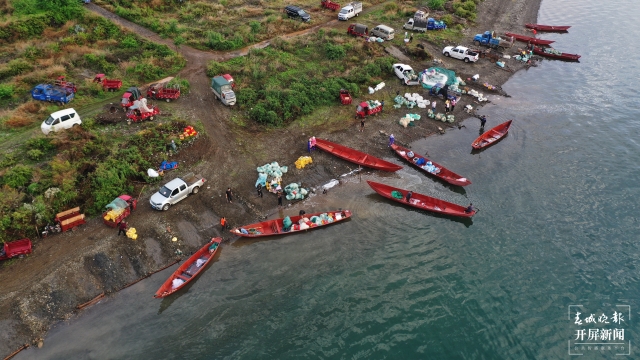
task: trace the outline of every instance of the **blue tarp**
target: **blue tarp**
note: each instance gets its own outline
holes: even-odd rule
[[[170,170],[174,169],[178,167],[178,162],[171,162],[163,161],[160,166],[160,169],[163,170]]]

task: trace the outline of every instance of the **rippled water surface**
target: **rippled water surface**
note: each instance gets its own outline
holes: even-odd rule
[[[350,222],[309,233],[263,241],[237,241],[223,246],[218,258],[187,290],[162,301],[151,296],[175,267],[149,278],[87,310],[78,317],[55,327],[45,341],[45,348],[23,351],[17,359],[123,359],[206,358],[257,359],[262,358],[425,359],[568,358],[568,340],[573,340],[576,329],[568,319],[568,305],[582,304],[585,312],[611,312],[617,304],[629,305],[631,318],[621,325],[632,343],[640,339],[635,317],[638,311],[638,211],[640,164],[638,90],[640,60],[632,49],[640,29],[634,15],[640,14],[639,1],[617,0],[610,5],[594,0],[544,0],[538,22],[573,26],[568,34],[548,34],[559,50],[583,55],[580,64],[546,60],[537,67],[517,74],[503,87],[513,97],[496,99],[481,111],[489,116],[489,126],[514,118],[509,136],[481,153],[471,153],[470,143],[478,134],[478,120],[466,120],[465,128],[419,141],[413,148],[474,181],[462,191],[433,181],[407,166],[395,175],[367,174],[351,177],[327,196],[312,198],[305,206],[307,212],[349,207],[355,214]],[[472,201],[481,211],[470,221],[458,221],[413,210],[381,198],[365,184],[368,178],[465,205]],[[582,358],[615,358],[615,351],[587,351]],[[297,214],[299,207],[284,214]]]

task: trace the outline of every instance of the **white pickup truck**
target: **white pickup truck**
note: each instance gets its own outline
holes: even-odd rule
[[[170,206],[184,199],[190,194],[195,194],[199,192],[199,188],[207,181],[201,176],[190,173],[183,177],[174,179],[165,185],[150,198],[150,203],[153,208],[157,210],[168,210]]]
[[[476,52],[470,50],[466,47],[460,46],[452,47],[454,46],[448,46],[443,49],[443,55],[448,57],[452,57],[457,59],[462,60],[467,63],[470,62],[476,62],[479,58],[479,54]]]
[[[362,12],[362,3],[360,2],[351,2],[345,6],[341,9],[338,15],[338,19],[340,20],[344,20],[345,21],[352,18],[352,17],[357,16]]]
[[[401,80],[404,85],[419,85],[419,77],[412,68],[411,66],[403,64],[393,64],[393,68],[395,73]]]

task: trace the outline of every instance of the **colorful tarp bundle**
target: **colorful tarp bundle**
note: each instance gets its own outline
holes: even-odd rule
[[[180,140],[183,140],[191,136],[195,136],[198,134],[196,130],[191,126],[186,126],[188,127],[185,127],[183,132],[180,136]]]
[[[286,196],[285,196],[287,200],[302,199],[308,194],[308,190],[304,189],[305,188],[300,187],[300,185],[296,183],[292,183],[288,185],[284,187],[284,189]]]
[[[303,168],[307,165],[311,163],[312,163],[312,158],[309,156],[301,156],[296,160],[295,165],[297,169],[301,169]]]
[[[126,231],[126,236],[131,239],[134,240],[136,240],[138,236],[136,233],[136,229],[135,228],[131,228]]]

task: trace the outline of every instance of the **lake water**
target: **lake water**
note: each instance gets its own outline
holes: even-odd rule
[[[474,181],[462,191],[431,180],[408,166],[396,174],[367,173],[347,179],[345,184],[305,203],[306,212],[348,208],[355,214],[351,221],[306,234],[255,242],[240,240],[222,246],[219,257],[187,290],[161,301],[151,296],[175,267],[155,275],[82,312],[80,316],[56,326],[46,338],[44,348],[24,350],[16,359],[265,359],[269,358],[414,359],[555,359],[583,353],[580,358],[637,358],[635,344],[640,338],[637,316],[640,307],[638,282],[640,221],[638,211],[640,164],[638,85],[640,58],[632,52],[640,26],[631,14],[640,14],[640,1],[618,0],[608,5],[596,0],[544,0],[538,22],[572,26],[569,33],[544,35],[561,51],[582,54],[581,64],[544,60],[538,67],[517,73],[504,87],[512,98],[496,98],[480,112],[489,115],[488,127],[514,118],[512,129],[505,139],[482,152],[472,154],[470,144],[478,134],[479,120],[466,120],[465,128],[423,140],[412,147]],[[368,178],[465,205],[471,202],[481,210],[469,223],[435,216],[382,199],[365,184]],[[616,340],[601,340],[602,328],[616,333]],[[603,321],[588,322],[591,314]],[[297,214],[298,207],[284,214]],[[574,319],[579,311],[581,326]]]

